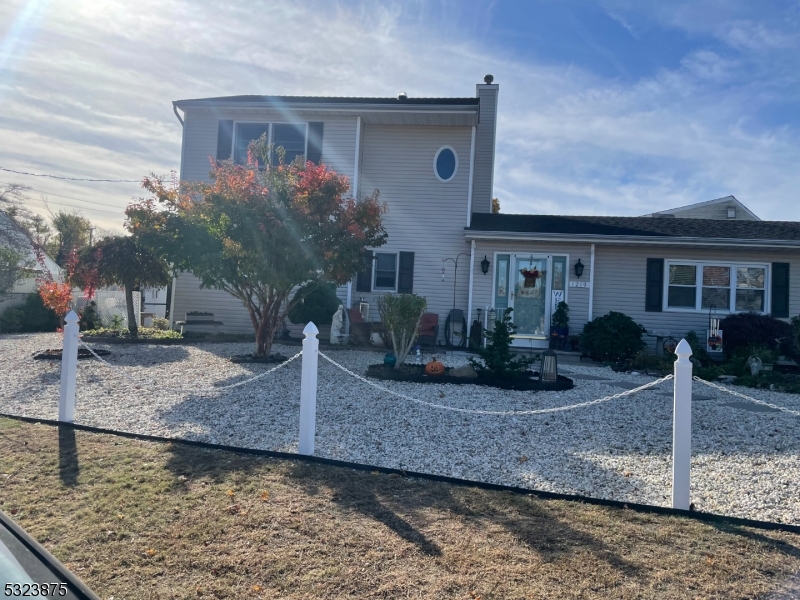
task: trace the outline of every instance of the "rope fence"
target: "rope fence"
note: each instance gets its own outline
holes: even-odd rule
[[[157,386],[159,390],[167,391],[186,392],[190,392],[200,394],[221,392],[242,386],[250,383],[268,375],[287,365],[302,355],[302,351],[289,358],[264,372],[239,382],[223,386],[214,386],[202,388],[189,388],[185,386],[168,386],[154,379],[145,380],[144,385],[150,385]],[[120,367],[112,364],[100,356],[89,346],[79,338],[79,344],[94,356],[102,364],[137,386],[141,386],[143,382],[130,375]]]
[[[796,411],[767,402],[763,401],[730,389],[718,384],[704,380],[696,376],[693,376],[693,380],[701,383],[707,386],[754,403],[760,405],[774,409],[795,416],[800,416],[800,411]]]
[[[596,399],[567,406],[528,410],[514,411],[496,411],[460,408],[424,401],[389,389],[353,372],[321,352],[318,353],[321,357],[342,371],[360,381],[374,388],[399,398],[436,409],[469,414],[500,416],[514,416],[547,414],[588,407],[631,395],[656,386],[666,381],[673,379],[673,375],[671,374],[633,389]]]

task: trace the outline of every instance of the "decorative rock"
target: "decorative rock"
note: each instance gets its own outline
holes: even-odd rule
[[[448,375],[456,377],[467,378],[477,378],[478,374],[470,363],[462,366],[452,368],[448,371]]]
[[[669,506],[671,492],[672,386],[670,381],[646,391],[583,408],[534,416],[497,417],[434,409],[378,390],[320,360],[315,456],[568,494],[586,492],[603,499]],[[277,365],[232,364],[226,357],[253,352],[252,343],[205,343],[190,345],[115,345],[112,370],[93,359],[82,362],[77,372],[75,423],[138,433],[195,440],[256,449],[296,452],[298,445],[300,376],[299,359],[252,383],[205,396],[195,392],[200,389],[242,382]],[[782,412],[741,410],[723,404],[741,400],[695,381],[694,396],[709,395],[714,399],[692,404],[692,500],[697,510],[741,517],[800,524],[797,486],[800,481],[800,418]],[[568,365],[576,387],[562,392],[511,391],[476,385],[372,381],[395,392],[432,403],[469,410],[519,411],[569,406],[623,392],[613,381],[637,386],[653,381],[652,377],[632,375],[586,365]],[[60,362],[30,359],[34,349],[61,347],[58,334],[0,335],[0,412],[56,420]],[[362,376],[380,355],[373,352],[338,349],[325,352],[335,361]],[[800,395],[735,386],[737,392],[793,410],[800,410]],[[466,356],[442,355],[441,362],[450,368],[466,365]],[[274,344],[272,351],[294,357],[300,347]],[[133,384],[125,375],[141,383],[133,393]]]

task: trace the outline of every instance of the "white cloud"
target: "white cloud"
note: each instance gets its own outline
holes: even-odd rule
[[[101,14],[94,1],[52,0],[38,17],[29,19],[25,43],[11,43],[14,27],[1,32],[0,48],[11,48],[9,57],[0,57],[0,167],[92,177],[137,179],[151,171],[162,172],[179,168],[181,130],[170,103],[174,99],[244,93],[393,96],[402,89],[412,96],[470,96],[485,73],[492,73],[501,87],[495,186],[505,211],[610,214],[638,214],[732,194],[766,218],[800,218],[795,197],[800,178],[792,158],[800,155],[795,128],[753,126],[753,113],[782,93],[778,86],[742,80],[741,61],[707,49],[691,53],[678,67],[629,84],[604,80],[575,66],[527,63],[481,41],[491,21],[492,4],[467,7],[462,2],[366,3],[345,6],[320,1],[298,4],[234,1],[222,4],[177,0],[106,1]],[[669,16],[714,30],[745,53],[773,38],[737,15],[726,28],[697,9],[680,8]],[[62,184],[51,180],[22,180],[47,191],[123,207],[137,191],[136,186]],[[20,0],[0,4],[0,23],[14,23],[28,2]],[[633,32],[647,30],[623,8],[615,7],[617,18]],[[119,216],[85,211],[105,227],[121,225],[121,209]]]

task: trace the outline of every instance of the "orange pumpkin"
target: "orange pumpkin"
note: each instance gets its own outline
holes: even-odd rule
[[[443,363],[434,358],[434,359],[429,362],[425,365],[425,373],[429,375],[442,375],[445,371],[445,367]]]

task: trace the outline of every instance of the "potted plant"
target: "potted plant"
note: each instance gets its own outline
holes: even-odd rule
[[[551,337],[563,339],[567,338],[569,334],[569,308],[567,303],[561,300],[558,304],[556,309],[551,318]]]

